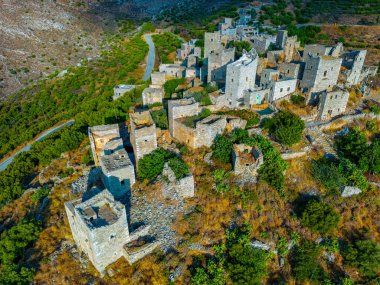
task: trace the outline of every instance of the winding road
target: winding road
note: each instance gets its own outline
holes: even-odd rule
[[[5,170],[9,164],[13,161],[14,157],[23,152],[30,150],[33,143],[37,141],[42,141],[46,137],[51,134],[63,128],[63,127],[72,125],[76,121],[73,119],[69,121],[64,123],[63,123],[44,132],[35,139],[27,144],[25,147],[16,152],[6,159],[0,162],[0,171]],[[144,37],[145,41],[149,44],[149,50],[147,58],[145,73],[144,72],[143,80],[147,80],[150,78],[154,68],[156,56],[155,53],[155,46],[152,37],[153,34],[145,34]]]
[[[73,118],[72,120],[68,121],[50,129],[44,132],[35,139],[27,144],[27,145],[20,150],[18,151],[8,158],[0,163],[0,171],[2,171],[6,169],[9,164],[13,161],[14,157],[23,152],[28,151],[31,149],[31,146],[34,142],[41,141],[46,137],[51,134],[63,128],[63,127],[72,125],[75,121]]]
[[[154,68],[155,62],[155,47],[154,43],[152,39],[152,34],[145,34],[144,37],[145,41],[147,42],[149,46],[149,50],[147,58],[146,67],[144,75],[142,79],[145,81],[149,79]]]

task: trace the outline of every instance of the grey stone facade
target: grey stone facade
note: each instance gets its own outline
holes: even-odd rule
[[[130,140],[133,147],[135,160],[137,166],[139,161],[144,155],[148,154],[157,148],[157,142],[156,127],[152,118],[149,111],[136,111],[130,115]]]
[[[278,66],[278,70],[282,76],[283,76],[295,79],[302,79],[303,75],[303,69],[305,64],[301,62],[300,63],[284,62],[285,63],[280,63]]]
[[[343,59],[342,65],[346,68],[345,72],[346,78],[347,84],[348,82],[349,86],[353,85],[356,85],[360,83],[361,76],[367,51],[365,50],[361,50],[359,51],[355,51],[344,54]]]
[[[212,33],[205,33],[204,44],[204,58],[209,58],[210,54],[217,52],[223,49],[224,48],[221,41],[221,36],[220,32],[216,32]]]
[[[312,92],[318,92],[327,90],[331,90],[337,83],[340,72],[341,62],[342,64],[342,59],[329,56],[309,57],[306,62],[304,73],[301,83],[301,87],[306,89]]]
[[[164,92],[163,88],[153,88],[149,87],[149,88],[144,89],[142,93],[143,105],[151,105],[155,103],[162,103],[162,102],[164,95],[165,92]]]
[[[234,108],[240,106],[244,104],[244,90],[250,90],[254,89],[255,85],[256,71],[257,70],[258,56],[256,52],[253,50],[248,53],[244,51],[242,57],[238,60],[232,63],[227,66],[226,83],[225,90],[226,98],[228,102],[228,107]]]
[[[130,190],[132,186],[135,182],[135,173],[134,166],[129,158],[128,154],[124,148],[122,138],[117,138],[119,139],[114,139],[107,142],[104,148],[103,153],[100,157],[100,163],[102,171],[102,178],[103,182],[107,189],[112,193],[114,197],[118,199],[127,194]]]
[[[254,35],[251,40],[253,47],[258,53],[262,54],[266,53],[270,45],[276,43],[276,38],[275,36],[267,35]]]
[[[305,61],[310,57],[321,57],[325,56],[340,57],[343,52],[343,47],[342,43],[338,43],[335,47],[322,45],[318,44],[311,44],[305,45],[303,53],[303,60]]]
[[[339,90],[341,89],[331,92],[323,92],[320,96],[318,108],[318,120],[324,120],[332,118],[345,112],[349,97],[349,92],[345,90]]]
[[[168,115],[169,127],[170,135],[173,137],[177,137],[177,129],[175,129],[175,120],[186,117],[196,116],[199,112],[199,103],[194,100],[193,98],[188,98],[190,99],[173,100],[169,100],[168,103]]]
[[[219,82],[222,84],[224,84],[226,77],[226,73],[227,65],[233,62],[235,58],[235,48],[231,48],[227,49],[223,49],[212,53],[208,56],[207,65],[208,66],[207,81],[208,83],[213,82]]]

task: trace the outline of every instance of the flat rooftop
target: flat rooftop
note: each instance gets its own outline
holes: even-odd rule
[[[133,167],[132,163],[128,155],[127,151],[123,148],[123,149],[117,151],[109,155],[105,155],[100,157],[101,164],[104,172],[106,173],[104,174],[111,173],[114,171],[132,166]]]
[[[140,111],[142,112],[137,112],[130,114],[130,118],[132,123],[137,127],[145,126],[149,126],[153,125],[154,122],[153,121],[149,111]]]

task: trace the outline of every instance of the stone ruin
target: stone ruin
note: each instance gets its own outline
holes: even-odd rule
[[[118,138],[108,141],[104,147],[103,153],[100,157],[100,163],[103,175],[102,176],[102,180],[104,184],[111,192],[115,198],[120,198],[127,194],[130,190],[132,186],[135,182],[135,172],[133,163],[130,159],[128,154],[124,147],[123,142],[121,138]]]
[[[224,130],[232,130],[238,128],[245,128],[247,122],[239,118],[220,115],[211,115],[205,118],[201,119],[197,117],[201,110],[198,103],[192,98],[187,99],[175,100],[169,100],[168,104],[169,124],[170,135],[181,143],[185,144],[194,149],[204,147],[211,147],[216,137],[224,132]]]
[[[175,175],[173,171],[170,167],[168,163],[165,163],[163,171],[161,175],[161,187],[164,198],[173,199],[174,196],[178,196],[180,198],[187,198],[194,197],[195,189],[194,177],[191,173],[187,176],[177,180]]]
[[[145,88],[142,93],[143,104],[144,106],[148,106],[157,103],[162,103],[165,93],[163,88],[154,88],[148,87],[150,88]]]
[[[96,166],[100,166],[100,156],[107,142],[113,139],[116,139],[121,137],[119,125],[115,124],[111,125],[103,125],[99,126],[89,127],[88,132],[88,134],[93,155],[95,164]]]
[[[207,69],[208,67],[207,76],[207,83],[215,82],[224,85],[226,79],[227,65],[234,62],[235,56],[235,48],[226,49],[218,50],[209,54],[207,61]]]
[[[130,85],[120,84],[115,87],[114,90],[113,100],[116,100],[122,96],[126,93],[131,91],[135,89],[136,86],[134,85]]]
[[[86,253],[89,259],[97,270],[103,275],[107,266],[117,260],[121,257],[125,257],[130,264],[135,262],[153,251],[159,244],[153,241],[151,237],[147,236],[149,231],[149,226],[143,226],[136,230],[130,231],[127,218],[125,206],[121,203],[115,200],[112,194],[108,190],[104,190],[87,200],[83,201],[79,198],[64,204],[73,237],[77,245],[82,251]]]
[[[344,73],[346,77],[346,80],[349,86],[354,85],[356,85],[360,83],[360,81],[365,59],[367,51],[365,50],[360,50],[358,51],[354,51],[344,54],[343,59],[342,65],[345,68]]]
[[[261,151],[258,147],[254,147],[243,144],[234,144],[233,146],[232,155],[233,167],[235,175],[240,176],[249,177],[253,177],[258,175],[258,170],[263,163],[264,163],[264,159],[263,155]]]
[[[149,111],[137,111],[130,114],[130,140],[133,147],[135,160],[137,166],[139,160],[145,155],[148,154],[157,148],[157,143],[156,126],[153,120]]]

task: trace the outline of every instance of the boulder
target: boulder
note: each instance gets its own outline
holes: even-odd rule
[[[342,188],[341,195],[343,197],[350,197],[354,195],[357,195],[363,192],[362,191],[360,188],[352,186],[346,186]]]

